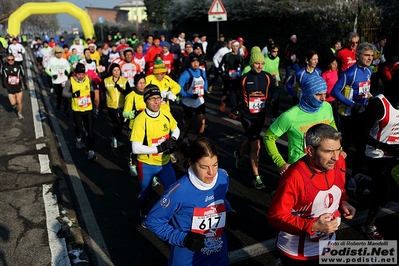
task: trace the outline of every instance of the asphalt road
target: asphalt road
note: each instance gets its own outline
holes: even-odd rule
[[[111,148],[111,122],[105,108],[100,114],[100,117],[94,121],[95,137],[95,151],[98,159],[93,162],[87,161],[87,141],[83,140],[85,147],[81,150],[76,149],[73,118],[64,118],[62,111],[55,110],[55,94],[49,94],[51,108],[47,107],[47,111],[53,116],[60,129],[72,162],[77,171],[78,176],[71,176],[69,182],[85,239],[91,256],[95,256],[98,251],[94,246],[104,244],[105,256],[112,262],[100,265],[166,265],[170,247],[148,230],[141,227],[137,197],[139,192],[139,181],[129,175],[128,158],[130,147],[126,134],[126,126],[123,132],[123,141],[125,145],[117,149]],[[279,176],[262,144],[259,169],[266,186],[265,190],[256,190],[252,185],[252,172],[250,168],[249,157],[245,156],[244,167],[240,171],[235,168],[233,154],[245,139],[240,122],[228,118],[228,113],[219,112],[220,87],[214,85],[214,89],[206,101],[207,113],[207,128],[204,136],[211,138],[217,144],[219,155],[219,166],[227,170],[231,178],[230,187],[227,197],[231,205],[241,217],[241,229],[236,231],[227,230],[228,243],[232,265],[273,265],[278,255],[274,250],[274,238],[277,232],[266,223],[266,216],[271,199],[271,192],[277,188]],[[393,204],[394,212],[377,220],[381,234],[387,239],[398,240],[399,230],[395,225],[399,224],[397,205]],[[354,202],[358,209],[360,217],[352,226],[342,226],[337,235],[341,239],[367,239],[361,232],[360,225],[365,214],[363,204]],[[95,219],[84,220],[90,215],[77,203],[83,196],[81,191],[73,191],[74,178],[80,180]],[[293,102],[286,91],[281,90],[281,112],[289,108]],[[182,125],[182,106],[171,103],[172,113],[180,125]],[[177,152],[179,161],[175,166],[176,173],[179,178],[186,172],[181,153]],[[162,186],[154,188],[151,200],[154,204],[163,192]],[[98,226],[99,241],[93,241],[90,228],[95,222]],[[287,153],[287,148],[283,138],[278,147],[284,157]],[[271,116],[269,108],[263,131],[269,126]],[[189,137],[192,141],[196,136],[194,122]],[[50,91],[46,86],[46,81],[42,78],[43,90]],[[64,174],[68,175],[68,169],[64,168]]]

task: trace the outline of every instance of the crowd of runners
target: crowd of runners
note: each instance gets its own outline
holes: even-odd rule
[[[381,210],[389,201],[398,200],[399,168],[399,92],[395,86],[399,80],[399,56],[385,54],[386,36],[380,36],[374,43],[360,42],[360,36],[353,31],[343,38],[333,39],[320,68],[317,50],[299,51],[296,34],[289,37],[288,44],[282,46],[269,39],[266,44],[246,49],[243,37],[227,38],[221,34],[216,44],[208,45],[205,34],[194,34],[189,41],[184,32],[170,38],[148,35],[144,41],[138,40],[136,33],[127,38],[118,32],[100,44],[95,38],[84,40],[77,36],[69,45],[64,38],[36,38],[30,45],[40,71],[46,77],[50,92],[57,94],[56,108],[63,111],[64,117],[74,116],[77,149],[83,149],[82,138],[87,136],[88,160],[96,159],[93,125],[104,109],[113,123],[110,132],[110,146],[115,149],[123,145],[121,138],[124,125],[128,123],[132,151],[128,162],[131,175],[139,178],[141,189],[139,199],[141,224],[172,245],[169,265],[227,265],[227,242],[224,228],[239,229],[240,217],[225,199],[229,183],[228,172],[218,168],[217,147],[211,140],[203,136],[206,125],[206,97],[215,89],[221,89],[220,107],[221,117],[226,111],[228,117],[241,122],[246,139],[233,155],[237,169],[243,168],[245,155],[249,155],[253,185],[257,190],[265,188],[258,166],[260,150],[264,146],[281,176],[268,213],[268,222],[280,231],[277,237],[277,247],[281,254],[281,265],[318,265],[318,240],[334,239],[342,217],[352,219],[355,215],[355,209],[349,202],[348,191],[356,198],[368,203],[369,213],[361,229],[370,240],[384,240],[374,223]],[[27,88],[24,66],[25,48],[16,37],[2,40],[3,60],[1,68],[2,86],[7,89],[9,100],[19,119],[23,119],[22,108],[22,90]],[[187,160],[188,174],[177,179],[173,166],[178,143]],[[165,193],[152,209],[148,202],[152,187],[161,184],[165,187]],[[279,113],[280,91],[286,89],[292,99],[292,108]],[[277,141],[285,133],[288,139],[288,155],[285,159],[278,150]],[[183,123],[178,123],[171,113],[170,105],[181,104],[183,115]],[[351,158],[352,172],[348,175],[345,162],[352,143],[355,147],[355,154]],[[268,106],[272,114],[271,125],[261,137]],[[189,140],[188,134],[193,120],[197,123],[196,139]],[[363,171],[365,161],[369,169]],[[211,54],[214,60],[208,63]],[[285,73],[279,74],[283,66]]]

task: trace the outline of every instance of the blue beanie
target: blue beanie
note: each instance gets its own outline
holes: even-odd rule
[[[308,77],[301,85],[301,89],[299,107],[302,110],[309,113],[313,113],[317,112],[320,108],[323,102],[315,98],[315,94],[327,92],[327,86],[325,81],[314,71],[313,74]]]
[[[165,41],[164,40],[163,47],[169,48],[167,49],[170,50],[170,46],[171,46],[169,42]]]

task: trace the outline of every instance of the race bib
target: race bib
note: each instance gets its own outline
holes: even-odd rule
[[[229,78],[232,80],[237,78],[238,76],[238,74],[236,70],[229,70]]]
[[[19,84],[19,80],[20,80],[18,76],[8,76],[8,84],[11,85],[17,85]]]
[[[262,93],[251,93],[251,94],[249,97],[249,101],[248,106],[250,113],[257,113],[264,112],[265,110],[266,100],[266,96]]]
[[[207,237],[212,238],[221,237],[226,221],[226,216],[225,203],[214,205],[203,208],[194,208],[193,216],[192,220],[191,231],[197,233],[204,235]]]
[[[87,107],[91,105],[91,99],[89,95],[88,96],[84,96],[78,97],[78,106],[82,108],[83,108]]]
[[[358,99],[368,99],[370,94],[370,81],[365,81],[367,82],[359,82],[359,86]]]
[[[379,65],[381,60],[380,59],[380,58],[374,60],[373,61],[372,65]]]

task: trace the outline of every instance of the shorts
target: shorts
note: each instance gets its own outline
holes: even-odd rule
[[[184,119],[192,119],[193,117],[193,112],[196,116],[201,115],[205,115],[205,103],[196,108],[190,107],[189,107],[183,104],[182,106],[183,106]]]
[[[22,87],[18,86],[13,86],[11,87],[7,87],[7,90],[8,94],[15,94],[21,92],[22,92]]]
[[[241,118],[241,122],[246,135],[248,140],[251,142],[258,140],[262,131],[265,119],[265,113],[260,113],[257,119],[251,119],[247,118],[242,115]]]

